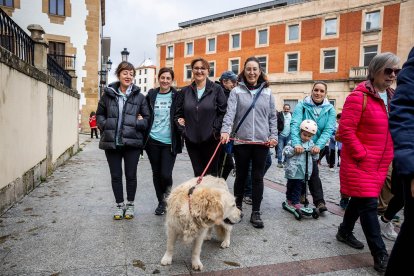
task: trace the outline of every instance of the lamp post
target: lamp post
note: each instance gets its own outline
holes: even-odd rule
[[[123,52],[122,50],[121,53],[122,57],[122,61],[128,61],[128,57],[130,53],[131,52],[127,51],[127,48],[124,48]]]
[[[103,94],[104,88],[108,82],[108,77],[110,69],[111,71],[112,63],[112,62],[109,58],[108,60],[104,66],[103,66],[101,71],[98,72],[98,73],[100,76],[100,95],[99,99]]]

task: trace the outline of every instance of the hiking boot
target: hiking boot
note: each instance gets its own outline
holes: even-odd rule
[[[385,254],[377,256],[374,257],[374,269],[379,272],[385,272],[387,267],[388,262],[388,258],[389,258],[387,254],[385,252]]]
[[[243,202],[249,205],[252,205],[252,198],[250,196],[246,196],[243,198]]]
[[[349,201],[349,198],[341,198],[339,205],[341,208],[345,210],[348,205]]]
[[[122,203],[118,203],[115,208],[115,211],[113,216],[114,220],[122,220],[124,218],[125,206],[123,202]]]
[[[253,227],[258,228],[263,228],[264,226],[263,222],[260,216],[260,211],[253,211],[251,215],[250,222],[252,223]]]
[[[385,238],[391,241],[395,241],[397,238],[398,234],[395,232],[394,227],[391,221],[387,222],[384,222],[379,216],[379,222],[381,231],[381,235]]]
[[[328,210],[325,204],[326,203],[320,202],[317,206],[319,213],[322,213],[327,211]]]
[[[159,202],[159,203],[156,209],[155,210],[155,215],[164,215],[166,211],[166,203],[163,201]]]
[[[278,163],[277,166],[279,168],[283,168],[284,167],[282,163]]]
[[[134,218],[134,202],[129,202],[131,201],[127,202],[125,212],[125,219],[130,219]]]
[[[355,248],[356,249],[362,249],[364,248],[364,244],[355,238],[355,237],[352,232],[348,233],[344,232],[345,231],[338,230],[337,234],[336,235],[336,239],[341,242],[345,243],[351,247]]]

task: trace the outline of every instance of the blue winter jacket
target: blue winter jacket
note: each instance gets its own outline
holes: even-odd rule
[[[283,150],[283,153],[285,157],[286,162],[285,169],[285,177],[288,179],[305,179],[306,163],[306,152],[299,154],[295,154],[294,148],[293,148],[290,140]],[[312,160],[318,160],[320,154],[311,155],[309,152],[308,157],[308,180],[312,173]],[[300,144],[304,147],[305,151],[309,151],[315,145],[311,139],[309,142],[303,142]]]
[[[305,99],[297,104],[294,110],[291,123],[291,134],[292,146],[294,147],[301,144],[300,135],[300,125],[303,120],[308,119],[314,120],[317,124],[318,128],[317,133],[312,138],[315,144],[319,149],[323,149],[330,138],[334,130],[336,121],[336,113],[335,109],[326,98],[320,107],[318,107],[318,111],[320,111],[319,116],[316,116],[314,109],[315,105],[308,95]]]
[[[394,145],[394,162],[399,174],[413,178],[414,176],[414,48],[412,48],[407,60],[403,66],[402,70],[399,74],[397,80],[397,87],[394,96],[391,101],[390,105],[389,122],[389,126]]]

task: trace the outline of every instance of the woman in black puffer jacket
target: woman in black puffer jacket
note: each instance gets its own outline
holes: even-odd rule
[[[100,99],[96,113],[98,126],[102,132],[99,148],[105,150],[105,154],[109,165],[111,175],[112,187],[116,201],[116,207],[114,215],[114,219],[118,220],[123,218],[130,219],[134,217],[134,201],[137,185],[137,166],[144,144],[144,136],[148,126],[149,112],[148,106],[144,96],[140,93],[140,89],[132,83],[136,73],[133,65],[128,62],[121,62],[116,71],[119,81],[111,84],[105,89],[102,98]],[[125,206],[124,202],[122,180],[122,159],[124,159],[127,197],[127,202]]]

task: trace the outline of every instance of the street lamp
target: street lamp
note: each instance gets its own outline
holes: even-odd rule
[[[109,58],[108,61],[106,63],[107,67],[106,65],[106,68],[108,72],[111,70],[112,64],[112,62]]]
[[[126,49],[125,47],[123,51],[121,51],[122,59],[122,61],[128,61],[128,57],[130,53],[127,51],[127,47]]]

